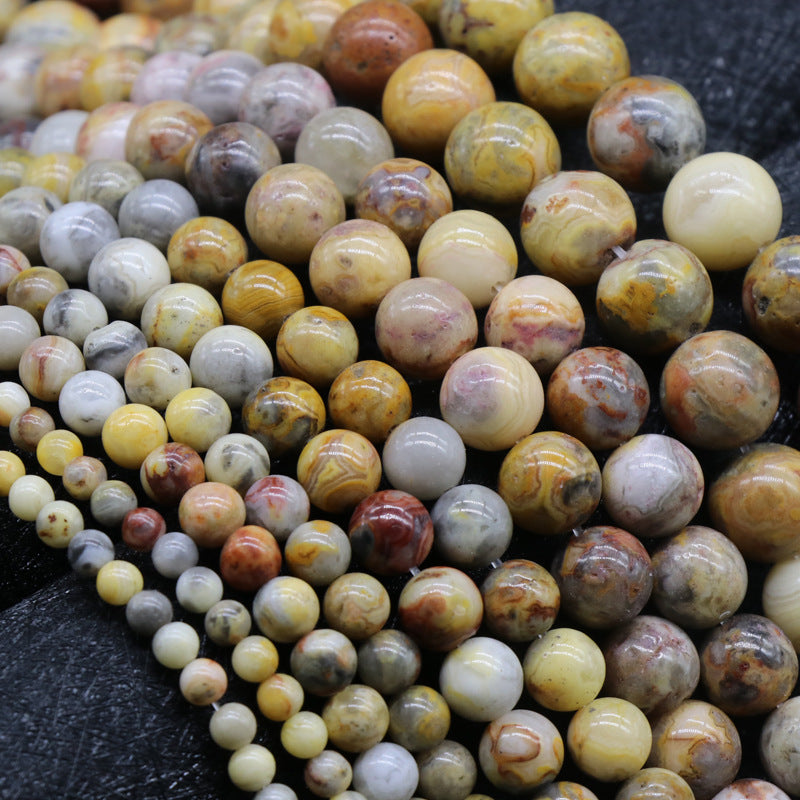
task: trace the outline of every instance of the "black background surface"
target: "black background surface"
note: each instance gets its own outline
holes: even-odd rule
[[[32,526],[15,520],[4,503],[0,511],[0,748],[0,798],[7,800],[140,798],[144,800],[205,800],[246,797],[232,788],[225,774],[226,755],[211,742],[206,729],[211,710],[189,707],[177,690],[177,674],[161,667],[150,654],[149,643],[134,636],[124,622],[124,611],[105,606],[90,583],[77,580],[68,569],[66,554],[40,545]],[[800,59],[797,48],[800,10],[795,0],[765,3],[693,1],[656,3],[628,0],[614,2],[557,0],[557,11],[588,10],[605,18],[620,31],[630,51],[632,74],[661,74],[683,83],[700,102],[708,127],[706,151],[732,150],[757,159],[775,177],[785,205],[781,236],[800,233]],[[771,352],[782,378],[782,398],[778,416],[764,439],[800,446],[796,401],[798,385],[797,358]],[[713,276],[716,303],[710,327],[744,330],[739,299],[743,270]],[[279,762],[276,780],[291,784],[301,798],[311,796],[301,785],[302,763],[283,755],[276,728],[260,718],[257,741],[271,747]],[[633,196],[639,219],[639,238],[664,237],[660,217],[661,194]],[[581,130],[559,131],[565,169],[592,168]],[[756,752],[761,718],[738,722],[745,750],[741,776],[763,776]],[[501,456],[471,452],[464,481],[480,481],[494,487]],[[668,432],[657,406],[658,378],[664,359],[641,360],[655,399],[643,431]],[[516,534],[508,555],[525,556],[549,566],[554,544]],[[118,542],[118,553],[142,566],[147,586],[160,588],[174,599],[173,585],[154,574],[147,557],[136,556]],[[597,326],[592,290],[579,293],[588,318],[584,345],[607,343]],[[437,386],[414,384],[415,415],[435,410]],[[482,727],[453,719],[450,736],[475,749]],[[583,778],[567,760],[561,777],[586,783],[602,798],[612,797],[616,788]],[[757,612],[764,567],[751,566],[751,587],[744,608]],[[732,454],[700,454],[707,483]],[[241,699],[255,707],[255,689],[234,678],[227,699]],[[422,680],[435,686],[440,657],[427,655]],[[361,358],[377,355],[368,325],[363,327]],[[204,641],[201,651],[229,665],[229,656]],[[480,778],[477,789],[499,800],[505,796]],[[387,584],[394,601],[406,577]],[[202,619],[185,614],[176,604],[176,616],[202,626]],[[275,463],[273,471],[294,474],[292,463]],[[568,715],[554,715],[554,720],[565,732]],[[288,650],[283,650],[280,670],[288,670]],[[7,431],[1,430],[0,448],[9,447]],[[41,473],[33,459],[26,459],[29,471]],[[146,501],[134,477],[126,475],[141,496]],[[66,497],[58,482],[54,482],[58,497]],[[213,567],[216,554],[206,554],[207,563]],[[519,703],[535,707],[525,694]],[[311,699],[307,707],[319,710],[320,704]],[[513,98],[507,85],[499,95]],[[601,509],[591,522],[605,520]],[[532,269],[523,261],[519,275]],[[572,624],[561,616],[556,625]],[[516,237],[516,220],[508,220]]]

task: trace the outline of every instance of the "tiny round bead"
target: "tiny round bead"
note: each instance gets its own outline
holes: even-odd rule
[[[223,667],[216,661],[206,658],[197,658],[182,668],[179,680],[180,690],[186,700],[194,705],[206,706],[216,702],[223,696],[227,688],[227,676]]]
[[[111,605],[118,606],[125,605],[135,594],[143,589],[143,576],[139,569],[129,562],[120,560],[113,560],[102,566],[96,575],[96,586],[99,597]]]
[[[8,491],[8,501],[10,512],[23,521],[32,522],[36,519],[39,512],[47,503],[54,501],[55,497],[53,489],[46,480],[36,475],[24,475],[16,479]]]
[[[139,504],[134,490],[125,481],[115,480],[108,480],[101,483],[95,490],[90,499],[90,510],[92,515],[99,524],[112,527],[120,525],[126,514]]]
[[[251,615],[244,605],[235,600],[227,599],[215,603],[206,613],[204,621],[204,627],[209,639],[219,646],[233,646],[242,640],[249,634],[252,624]]]
[[[204,466],[207,480],[224,483],[231,486],[244,496],[251,486],[258,480],[269,475],[270,469],[270,459],[266,447],[254,437],[241,433],[231,433],[220,437],[209,447],[204,459]]]
[[[419,781],[419,771],[413,756],[400,746],[392,743],[381,742],[360,754],[353,766],[353,785],[356,791],[376,800],[410,800]]]
[[[173,609],[170,600],[161,592],[157,590],[143,590],[134,595],[125,606],[126,621],[133,631],[139,635],[149,637],[154,635],[158,629],[172,621],[173,615]]]
[[[153,565],[157,572],[166,578],[177,579],[187,570],[197,565],[199,558],[199,551],[197,546],[191,538],[182,532],[169,532],[158,538],[151,553]]]
[[[276,672],[279,661],[278,651],[273,643],[265,637],[258,635],[250,635],[238,642],[234,648],[231,658],[231,664],[235,674],[243,680],[254,683],[263,683]]]
[[[38,443],[36,451],[37,460],[42,468],[51,475],[62,476],[66,465],[75,458],[83,455],[83,445],[77,434],[67,430],[57,429],[44,435]]]
[[[340,526],[326,520],[312,520],[300,524],[290,534],[284,545],[284,557],[289,570],[293,575],[302,579],[314,586],[326,586],[347,571],[351,557],[350,541],[345,532]]]
[[[12,486],[15,481],[26,474],[25,466],[21,459],[12,451],[0,451],[0,497],[7,497]]]
[[[324,721],[320,715],[310,711],[300,711],[284,722],[281,728],[280,739],[285,750],[291,755],[297,758],[310,759],[322,753],[328,742],[328,732]]]
[[[305,696],[302,686],[293,676],[282,673],[276,673],[260,683],[257,693],[257,703],[261,712],[267,719],[277,722],[283,722],[301,710]]]
[[[332,696],[347,686],[354,678],[357,666],[357,654],[350,640],[340,632],[327,628],[317,628],[304,636],[297,642],[291,652],[290,658],[291,672],[301,684],[306,693],[321,696]]]
[[[49,546],[58,549],[66,548],[73,537],[80,531],[84,529],[84,520],[81,512],[76,505],[68,501],[54,500],[41,508],[36,518],[36,532],[40,539]]]
[[[207,567],[197,566],[186,570],[178,578],[175,588],[176,596],[180,605],[188,611],[194,613],[206,613],[213,605],[221,600],[224,591],[222,581],[218,574]]]
[[[147,495],[156,503],[167,506],[178,504],[188,489],[205,480],[205,471],[203,461],[197,452],[187,445],[176,442],[169,442],[154,449],[147,455],[140,468],[140,481]]]
[[[93,493],[101,484],[107,480],[107,470],[102,461],[90,456],[79,456],[68,463],[65,467],[62,476],[62,483],[66,491],[75,499],[81,501],[89,501]]]
[[[114,544],[107,534],[99,530],[93,529],[85,529],[80,531],[70,540],[67,553],[70,566],[77,575],[84,578],[95,577],[102,566],[115,558]]]
[[[351,684],[334,695],[326,704],[321,713],[327,727],[330,741],[337,749],[349,752],[362,752],[375,745],[383,739],[389,728],[390,717],[387,705],[383,697],[375,690],[365,685]]]
[[[222,705],[214,712],[209,723],[209,732],[212,739],[217,745],[227,750],[236,750],[251,743],[257,732],[257,722],[255,716],[250,708],[242,703],[230,702]]]
[[[384,696],[397,694],[412,685],[418,677],[421,669],[421,653],[416,643],[404,632],[394,629],[383,629],[362,643],[358,650],[358,673],[363,683],[376,689]]]
[[[326,591],[323,602],[323,613],[330,627],[342,633],[353,641],[360,641],[368,638],[379,631],[388,621],[391,610],[391,601],[388,591],[378,579],[366,573],[351,572],[340,576],[332,582]]]
[[[243,791],[256,792],[269,784],[274,776],[276,768],[275,760],[271,752],[266,748],[257,744],[249,744],[233,752],[228,763],[228,775],[235,786]]]
[[[174,621],[159,628],[154,635],[151,646],[155,658],[163,666],[170,669],[182,669],[197,657],[200,645],[199,636],[193,627],[184,622]]]

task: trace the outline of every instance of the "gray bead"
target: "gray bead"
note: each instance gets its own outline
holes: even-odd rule
[[[87,369],[103,371],[121,381],[127,366],[133,356],[147,347],[147,342],[143,333],[135,324],[122,320],[116,320],[88,334],[83,343],[83,352]]]
[[[100,484],[91,495],[90,504],[91,514],[99,524],[109,527],[120,525],[126,514],[138,506],[138,501],[134,491],[125,481],[115,480],[108,480]]]
[[[115,552],[113,542],[104,532],[94,529],[86,529],[77,533],[69,542],[67,555],[71,567],[78,576],[87,578],[96,576],[101,567],[115,558]]]
[[[154,567],[162,576],[172,579],[176,579],[187,570],[195,566],[199,559],[199,553],[196,543],[187,535],[181,532],[168,532],[157,539],[152,551],[151,556]]]
[[[162,592],[155,590],[145,590],[137,593],[129,600],[126,606],[126,619],[133,632],[143,636],[152,636],[158,629],[172,620],[173,616],[173,609],[170,601]]]

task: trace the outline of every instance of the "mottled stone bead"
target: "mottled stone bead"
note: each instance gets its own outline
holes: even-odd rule
[[[463,800],[474,786],[478,775],[477,764],[469,749],[459,742],[451,740],[444,740],[435,746],[417,755],[417,762],[419,770],[419,783],[416,791],[427,797],[435,797],[439,800]]]
[[[403,748],[396,744],[381,742],[359,755],[353,766],[353,785],[357,793],[383,800],[410,800],[418,783],[419,771],[414,758]]]
[[[331,744],[337,748],[346,752],[361,753],[374,746],[384,738],[389,726],[390,717],[386,702],[378,692],[370,687],[358,684],[351,684],[334,695],[324,706],[322,715],[327,727]]]
[[[125,369],[124,378],[125,392],[131,402],[146,405],[159,411],[164,411],[173,397],[192,386],[191,372],[185,360],[175,352],[164,347],[148,347],[133,355]]]
[[[67,553],[70,565],[73,570],[79,577],[86,578],[95,577],[100,568],[105,564],[114,559],[115,553],[113,542],[104,532],[94,529],[85,529],[76,533],[69,542]]]
[[[85,365],[80,349],[68,339],[58,336],[43,336],[32,341],[22,352],[19,362],[19,375],[21,383],[30,394],[37,399],[49,402],[56,401],[62,388],[68,379],[82,371]]]
[[[193,705],[203,706],[210,705],[220,699],[227,689],[227,677],[223,668],[218,662],[207,658],[197,658],[182,668],[179,680],[180,690],[185,699]]]
[[[90,164],[97,159],[106,159],[116,161],[126,161],[125,150],[125,138],[132,118],[140,108],[129,101],[108,102],[91,111],[86,121],[79,131],[74,150]],[[136,167],[132,167],[139,176],[144,178]]]
[[[170,50],[153,54],[142,66],[131,87],[130,96],[131,101],[139,106],[158,100],[182,100],[190,72],[202,59],[201,55],[185,50]]]
[[[220,571],[224,580],[235,589],[242,591],[255,591],[280,573],[282,558],[280,547],[274,537],[267,529],[254,525],[245,525],[232,532],[225,542],[220,553]]]
[[[10,281],[7,288],[7,300],[9,304],[23,309],[29,312],[41,326],[43,322],[44,310],[53,297],[69,288],[67,282],[59,272],[48,267],[40,267],[34,266],[25,269],[14,276]]]
[[[228,537],[244,524],[246,513],[244,502],[236,490],[222,483],[206,481],[189,488],[181,499],[178,510],[181,527],[200,547],[218,547],[224,544]]]
[[[284,542],[295,529],[309,519],[310,505],[308,496],[302,486],[295,479],[282,475],[271,475],[258,480],[250,487],[245,495],[247,523],[258,525],[269,530],[278,541]]]
[[[615,796],[615,800],[643,800],[650,797],[664,798],[664,800],[694,800],[694,795],[690,787],[683,778],[671,770],[655,767],[650,767],[641,770],[623,782]]]
[[[158,629],[172,621],[173,613],[172,605],[166,595],[156,590],[145,590],[139,592],[130,599],[126,606],[125,613],[127,623],[136,634],[149,637],[155,634]]]
[[[56,549],[66,548],[73,537],[80,531],[84,529],[84,520],[80,509],[74,504],[68,501],[60,500],[55,500],[46,504],[41,508],[36,516],[35,525],[37,535],[44,544]]]
[[[96,574],[96,585],[97,591],[102,600],[111,605],[118,606],[123,606],[137,593],[143,589],[143,576],[139,569],[129,562],[120,560],[112,560],[103,565]]]
[[[37,444],[45,434],[55,429],[55,423],[51,415],[44,409],[37,407],[28,407],[13,416],[9,423],[9,436],[16,447],[27,452],[35,452]]]
[[[49,483],[38,475],[21,475],[10,485],[8,492],[8,503],[10,512],[19,519],[29,523],[35,521],[41,509],[47,504],[55,500],[55,494]]]
[[[166,531],[166,523],[162,515],[153,508],[139,507],[128,512],[123,519],[121,529],[122,539],[128,547],[134,550],[147,552],[151,551],[156,542]]]
[[[264,635],[278,643],[295,642],[314,629],[319,618],[320,608],[319,599],[311,586],[301,579],[287,576],[277,576],[260,588],[253,601],[253,616],[257,625]]]
[[[235,433],[221,436],[209,447],[204,460],[205,471],[208,480],[224,483],[231,486],[244,496],[251,486],[258,480],[268,475],[270,470],[269,454],[263,444],[253,437],[243,434]]]
[[[113,376],[98,370],[86,370],[70,377],[64,384],[59,394],[58,403],[59,412],[63,420],[75,433],[85,436],[100,436],[106,420],[114,411],[126,404],[125,390]]]
[[[340,526],[326,520],[310,520],[301,523],[291,532],[285,542],[284,555],[288,569],[294,575],[315,586],[327,586],[346,572],[350,564],[351,554],[350,540],[345,532]]]
[[[20,307],[3,304],[0,308],[0,331],[5,347],[0,355],[0,367],[4,370],[17,370],[21,356],[28,346],[41,335],[39,325],[33,314]]]
[[[797,613],[800,596],[800,559],[792,557],[779,561],[771,567],[764,580],[762,591],[762,604],[764,615],[778,625],[788,637],[792,643],[796,651],[800,652],[800,617]]]
[[[292,673],[302,685],[305,692],[324,697],[332,696],[351,683],[355,675],[357,666],[357,655],[354,646],[345,635],[332,629],[321,628],[310,632],[299,639],[292,650],[290,660]]]
[[[147,347],[147,341],[141,330],[130,322],[120,320],[116,320],[103,327],[88,334],[83,345],[83,353],[87,368],[105,372],[118,380],[122,380],[128,363],[134,355]]]
[[[394,695],[409,687],[416,681],[421,669],[421,654],[418,646],[409,636],[400,630],[385,629],[378,632],[362,643],[358,649],[358,673],[362,682],[376,689],[384,696]]]
[[[287,753],[296,758],[309,759],[319,755],[327,745],[328,735],[325,723],[319,715],[310,711],[300,711],[285,721],[281,727],[280,738],[283,746]]]
[[[275,673],[260,683],[257,692],[257,703],[262,714],[271,721],[282,722],[301,710],[304,700],[304,691],[299,682],[289,674]]]
[[[101,525],[114,527],[120,525],[125,515],[139,504],[134,490],[126,482],[119,480],[108,480],[101,483],[92,494],[90,501],[90,508],[93,518]]]
[[[316,796],[323,797],[333,797],[345,792],[350,785],[352,778],[352,768],[348,760],[341,754],[334,750],[323,750],[307,762],[303,772],[303,776],[306,787]]]
[[[103,327],[109,322],[107,312],[101,301],[89,292],[81,289],[68,289],[53,296],[46,305],[42,318],[42,325],[47,334],[58,335],[70,339],[79,347],[83,346],[86,336],[93,331]]]
[[[125,196],[134,188],[145,181],[137,169],[123,160],[108,158],[98,158],[87,163],[73,178],[68,197],[69,202],[85,201],[95,203],[104,208],[116,219]]]
[[[187,445],[176,442],[170,442],[150,450],[140,467],[140,481],[145,492],[153,501],[165,505],[176,505],[188,489],[206,480],[203,461],[197,452]]]
[[[231,664],[235,674],[243,680],[253,683],[262,683],[275,674],[279,661],[279,654],[274,644],[268,638],[258,635],[249,635],[235,645],[231,658]]]
[[[759,754],[765,770],[770,778],[789,794],[797,794],[800,789],[800,769],[794,756],[794,744],[800,731],[800,698],[792,697],[768,715],[762,728],[759,743]]]
[[[178,577],[175,588],[176,597],[180,605],[189,612],[205,614],[213,605],[221,600],[223,593],[223,587],[222,580],[216,572],[204,566],[196,566],[186,570]]]
[[[389,594],[383,584],[371,575],[365,573],[349,572],[335,579],[326,590],[323,600],[323,613],[329,625],[334,629],[342,633],[354,642],[362,641],[377,633],[388,621],[391,609],[391,602]]]
[[[232,647],[242,640],[250,633],[252,622],[250,613],[242,603],[231,599],[225,599],[217,602],[207,610],[204,619],[204,627],[206,634],[212,642],[219,646],[226,647]]]
[[[407,688],[394,698],[389,708],[390,720],[388,734],[394,741],[412,752],[422,751],[435,746],[444,740],[450,728],[451,718],[450,708],[442,694],[429,686],[415,685]]]
[[[152,639],[151,648],[156,659],[161,665],[169,669],[182,669],[197,657],[200,645],[199,636],[193,627],[184,622],[174,621],[166,624],[157,630]]]

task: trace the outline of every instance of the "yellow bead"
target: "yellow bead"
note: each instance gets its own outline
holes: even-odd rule
[[[328,739],[328,733],[326,725],[322,717],[312,711],[300,711],[292,716],[282,724],[280,737],[283,747],[291,755],[297,758],[307,759],[315,757],[325,749]]]
[[[235,786],[243,791],[256,792],[273,781],[276,769],[275,760],[270,751],[261,745],[249,744],[234,752],[229,759],[228,772],[230,779]]]
[[[72,153],[48,153],[34,158],[27,165],[21,181],[23,186],[36,186],[52,192],[57,195],[62,202],[67,202],[70,188],[75,175],[85,166],[85,160],[79,156]]]
[[[199,453],[205,453],[215,441],[230,432],[232,416],[229,406],[222,397],[211,389],[196,387],[179,392],[169,403],[165,412],[166,425],[173,440],[188,445]]]
[[[25,475],[26,472],[24,464],[20,458],[12,452],[4,450],[0,452],[0,497],[7,497],[9,493],[11,486],[17,479]]]
[[[148,454],[157,447],[166,444],[168,440],[167,425],[158,412],[147,406],[140,404],[128,404],[116,409],[107,417],[102,429],[102,442],[107,455],[119,466],[130,469],[138,469]]]
[[[37,459],[41,467],[51,475],[62,476],[66,465],[75,458],[83,456],[83,444],[77,435],[71,431],[61,429],[57,429],[44,435],[37,445],[36,451]]]
[[[261,683],[276,673],[279,661],[279,656],[276,647],[267,637],[253,635],[245,638],[236,645],[232,654],[232,666],[235,673],[243,680],[255,683]]]
[[[304,700],[304,690],[298,681],[290,675],[282,673],[277,673],[260,684],[257,693],[257,703],[262,714],[269,720],[283,722],[301,710]]]
[[[13,381],[4,381],[0,383],[0,426],[8,428],[13,418],[19,413],[28,409],[31,405],[29,395],[22,386]]]
[[[143,576],[139,569],[131,563],[123,560],[112,560],[99,569],[96,579],[96,587],[99,595],[105,602],[115,606],[123,606],[136,594],[143,589]]]

